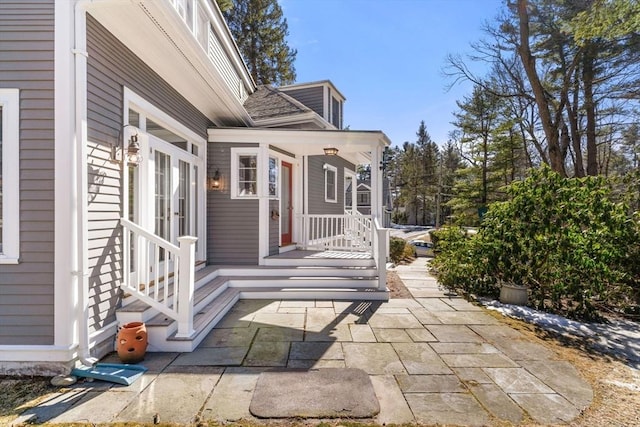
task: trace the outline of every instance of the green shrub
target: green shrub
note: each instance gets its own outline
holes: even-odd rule
[[[390,240],[389,254],[390,258],[393,262],[397,264],[407,260],[412,260],[414,253],[414,249],[404,239],[396,237],[391,237]]]
[[[531,303],[539,309],[548,310],[583,319],[596,318],[598,306],[621,309],[626,305],[638,302],[638,262],[640,235],[638,223],[629,213],[629,209],[622,201],[613,199],[609,181],[602,177],[594,177],[566,179],[545,167],[534,171],[526,180],[512,183],[507,189],[510,200],[491,204],[477,236],[464,239],[451,229],[437,234],[440,253],[434,262],[440,279],[444,286],[482,295],[495,296],[501,282],[528,286],[531,291]]]

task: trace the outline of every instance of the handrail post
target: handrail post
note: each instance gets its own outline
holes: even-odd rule
[[[195,261],[195,243],[198,237],[186,236],[178,237],[179,247],[178,284],[176,289],[178,293],[177,304],[178,320],[178,329],[175,337],[190,337],[195,332],[193,328],[194,306],[195,270],[194,259]]]
[[[378,288],[381,292],[386,290],[386,264],[388,249],[388,229],[381,228],[378,220],[376,217],[373,222],[373,231],[375,240],[374,243],[375,247],[374,252],[374,256],[378,270],[379,283]]]

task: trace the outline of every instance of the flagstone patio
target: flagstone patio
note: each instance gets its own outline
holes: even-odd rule
[[[542,424],[569,422],[591,403],[593,391],[571,364],[558,358],[551,350],[526,338],[479,307],[457,297],[445,295],[433,278],[428,276],[423,259],[410,265],[398,267],[397,271],[415,299],[393,299],[386,303],[326,301],[281,301],[247,300],[239,301],[193,353],[149,353],[142,364],[150,370],[135,383],[127,387],[101,382],[81,382],[55,398],[23,414],[17,422],[153,422],[154,418],[164,422],[187,424],[202,420],[233,421],[244,419],[259,421],[249,410],[261,373],[268,372],[271,379],[264,384],[278,383],[273,376],[296,369],[352,368],[364,371],[371,382],[381,411],[369,420],[381,424],[402,423],[486,425],[496,419],[519,423],[527,420]],[[295,386],[295,395],[305,394]],[[279,395],[287,396],[286,390],[278,390]],[[315,391],[309,388],[307,400]],[[269,390],[260,389],[262,397]],[[268,414],[279,414],[277,408]]]

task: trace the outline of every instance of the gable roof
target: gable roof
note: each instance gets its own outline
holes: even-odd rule
[[[248,97],[244,104],[246,110],[254,120],[261,120],[282,117],[288,117],[294,115],[313,112],[312,110],[290,96],[269,85],[261,85],[255,92]]]

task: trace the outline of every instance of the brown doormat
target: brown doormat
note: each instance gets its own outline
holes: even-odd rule
[[[368,375],[360,369],[348,368],[327,368],[308,371],[291,371],[269,372],[262,373],[258,380],[249,409],[254,416],[262,418],[290,418],[294,417],[309,418],[370,418],[379,413],[380,407]]]

